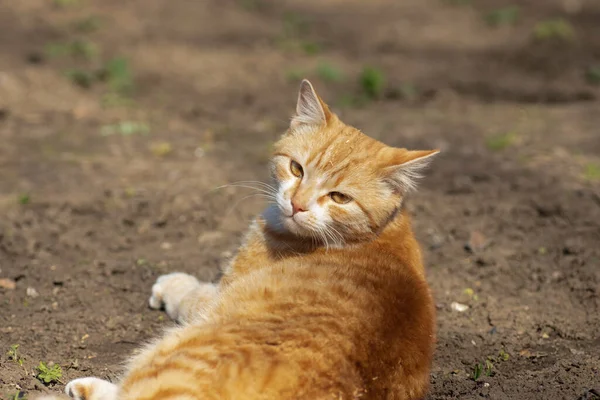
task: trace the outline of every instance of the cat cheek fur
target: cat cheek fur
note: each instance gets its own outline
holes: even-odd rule
[[[279,182],[279,186],[277,194],[277,202],[280,209],[286,217],[291,216],[293,212],[291,202],[291,197],[297,185],[296,181],[292,179],[287,179]]]

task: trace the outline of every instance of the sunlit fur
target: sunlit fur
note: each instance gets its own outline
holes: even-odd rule
[[[434,340],[435,313],[432,298],[425,277],[419,247],[413,235],[409,218],[402,206],[403,197],[415,186],[414,177],[434,152],[391,148],[342,123],[318,97],[306,80],[301,88],[296,114],[289,130],[276,145],[272,166],[274,185],[260,185],[256,189],[276,201],[252,225],[238,253],[229,264],[219,285],[199,282],[188,274],[172,274],[161,277],[153,287],[150,305],[155,308],[164,305],[169,315],[183,324],[139,352],[131,361],[122,380],[115,385],[99,380],[75,380],[67,388],[73,398],[91,400],[122,400],[209,399],[222,400],[421,399],[427,391]],[[352,198],[346,204],[336,203],[329,195],[334,190]],[[295,176],[290,168],[291,159],[302,165],[303,176]],[[302,205],[302,212],[293,212],[292,201]]]

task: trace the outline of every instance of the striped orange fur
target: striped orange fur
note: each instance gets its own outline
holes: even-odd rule
[[[437,151],[411,151],[389,147],[344,124],[318,96],[309,81],[302,81],[296,113],[289,129],[276,145],[272,168],[274,186],[259,186],[275,203],[256,219],[238,253],[229,264],[219,285],[200,282],[190,275],[177,273],[161,276],[152,289],[151,307],[165,306],[168,315],[182,323],[133,357],[121,381],[114,384],[94,378],[83,378],[71,382],[65,391],[71,398],[91,400],[155,400],[178,399],[200,400],[351,399],[420,399],[426,394],[434,343],[435,312],[432,297],[426,281],[419,247],[413,235],[409,217],[401,205],[406,193],[413,189],[419,172]]]

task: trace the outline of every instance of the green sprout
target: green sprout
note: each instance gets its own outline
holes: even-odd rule
[[[15,344],[11,345],[9,350],[7,353],[8,358],[13,361],[17,363],[21,366],[23,365],[23,359],[20,355],[18,349],[20,345],[18,344]]]
[[[512,5],[514,6],[509,6],[492,11],[485,16],[486,22],[491,26],[496,27],[504,25],[514,25],[518,22],[520,15],[520,7]]]
[[[330,82],[340,82],[345,78],[341,70],[335,66],[326,62],[321,62],[317,67],[316,71],[318,75],[323,81]]]
[[[574,29],[570,22],[562,18],[558,18],[539,22],[535,25],[533,35],[538,40],[551,40],[556,39],[566,41],[570,41],[574,39],[575,35]]]
[[[57,383],[61,382],[59,378],[62,378],[62,370],[60,366],[61,365],[49,363],[47,364],[41,361],[37,367],[38,374],[37,372],[36,378],[43,382],[43,383],[47,385],[53,383]]]

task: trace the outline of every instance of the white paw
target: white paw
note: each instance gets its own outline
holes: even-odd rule
[[[76,379],[68,383],[65,389],[65,393],[74,400],[116,400],[117,396],[117,386],[105,380],[91,377],[82,378]]]
[[[149,300],[149,306],[154,309],[159,309],[164,306],[167,313],[172,319],[177,319],[179,305],[184,296],[201,285],[199,281],[194,277],[188,274],[182,273],[171,273],[159,277],[152,288],[152,294]]]

